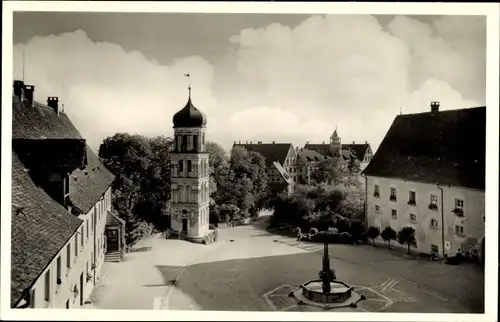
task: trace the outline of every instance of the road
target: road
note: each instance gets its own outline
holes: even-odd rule
[[[122,263],[106,263],[101,273],[102,277],[93,295],[96,308],[109,309],[203,310],[271,311],[276,310],[308,310],[305,306],[299,307],[287,294],[309,279],[315,279],[321,267],[322,245],[294,241],[294,238],[279,236],[265,232],[265,217],[257,224],[219,230],[219,242],[205,246],[182,241],[153,238],[142,241],[137,247],[138,251],[131,253]],[[356,291],[366,295],[367,300],[360,303],[358,310],[365,311],[436,313],[477,313],[483,310],[484,277],[479,269],[466,265],[450,266],[440,263],[407,259],[382,248],[373,248],[368,245],[330,245],[331,266],[336,270],[337,278],[354,286]]]

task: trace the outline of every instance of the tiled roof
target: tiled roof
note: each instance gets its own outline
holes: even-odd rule
[[[266,160],[266,166],[271,167],[274,161],[278,161],[279,163],[283,165],[290,149],[293,145],[289,143],[268,143],[246,144],[238,144],[233,144],[233,147],[238,146],[244,147],[246,150],[260,153]]]
[[[34,101],[34,106],[29,106],[21,101],[17,96],[13,95],[12,108],[12,139],[29,139],[33,140],[48,139],[74,139],[81,140],[83,139],[78,131],[70,121],[66,114],[62,113],[57,114],[52,108]]]
[[[284,168],[277,162],[273,162],[273,164],[276,168],[285,182],[288,184],[291,184],[293,181],[288,174]]]
[[[370,147],[368,143],[364,143],[366,144],[342,144],[342,149],[345,150],[349,150],[355,155],[357,159],[361,161],[363,160],[368,149]]]
[[[416,114],[400,115],[396,117],[377,151],[367,167],[363,172],[365,175],[405,179],[411,181],[446,184],[479,189],[485,189],[486,120],[486,106],[466,109],[443,111],[433,115],[429,112]]]
[[[120,218],[119,217],[118,215],[111,211],[109,211],[107,212],[106,225],[119,225],[123,226],[126,224],[124,220]]]
[[[325,156],[324,156],[316,151],[307,149],[299,149],[297,152],[297,157],[305,163],[315,162],[320,161],[325,159]]]
[[[97,156],[88,145],[86,148],[87,158],[87,166],[83,169],[77,169],[72,172],[69,179],[70,197],[72,204],[84,213],[87,213],[98,201],[107,190],[114,179],[114,175],[102,164],[100,162]]]
[[[351,151],[355,155],[358,160],[363,160],[366,150],[369,146],[369,144],[342,144],[342,153],[345,159],[350,157],[349,153],[343,151]],[[330,148],[330,144],[306,144],[304,148],[305,149],[311,150],[315,151],[320,154],[327,157],[331,157],[332,155]]]
[[[70,238],[81,224],[82,220],[68,214],[67,210],[54,200],[43,190],[34,184],[29,174],[14,151],[12,157],[12,204],[11,271],[11,306],[15,305],[23,295],[23,291],[31,286]]]

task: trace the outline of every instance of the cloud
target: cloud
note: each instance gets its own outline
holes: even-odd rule
[[[15,44],[14,77],[21,77],[22,49],[26,54],[26,80],[36,86],[36,96],[42,102],[46,96],[60,95],[64,83],[63,100],[66,112],[95,148],[105,136],[121,131],[151,135],[172,133],[172,115],[186,103],[188,80],[182,77],[187,71],[197,76],[192,79],[194,104],[208,115],[208,139],[220,142],[228,149],[234,141],[272,141],[299,144],[326,141],[337,126],[344,142],[368,140],[376,149],[401,107],[405,113],[428,112],[430,101],[441,101],[441,109],[453,109],[485,104],[485,19],[480,17],[442,17],[428,24],[406,17],[397,17],[384,29],[373,16],[347,15],[311,16],[293,29],[276,23],[262,28],[237,31],[228,39],[229,49],[218,65],[212,65],[201,56],[181,57],[168,65],[160,65],[137,51],[126,51],[118,45],[104,42],[94,42],[82,31],[33,38],[25,44]]]

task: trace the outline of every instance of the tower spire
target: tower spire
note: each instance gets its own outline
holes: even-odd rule
[[[188,96],[189,94],[189,100],[191,100],[191,83],[189,83],[188,88],[188,94],[189,92]],[[185,73],[184,76],[188,78],[190,78],[190,74],[189,73]]]

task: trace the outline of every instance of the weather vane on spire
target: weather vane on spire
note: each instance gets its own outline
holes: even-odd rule
[[[191,83],[189,83],[188,88],[189,94],[189,98],[191,98]],[[188,78],[190,78],[190,74],[189,73],[185,73],[184,76]]]

